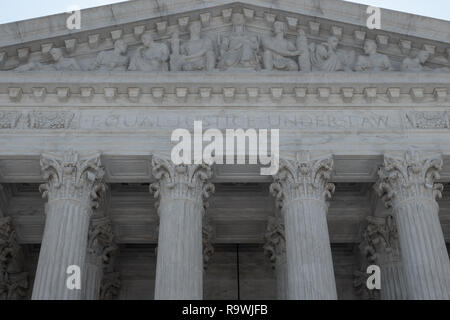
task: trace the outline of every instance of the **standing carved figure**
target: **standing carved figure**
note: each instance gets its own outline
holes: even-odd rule
[[[152,35],[148,32],[143,34],[141,38],[143,46],[139,47],[134,55],[131,60],[128,70],[131,71],[169,71],[168,63],[169,55],[169,50],[167,45],[163,43],[156,43],[153,39]]]
[[[126,71],[128,67],[129,62],[129,58],[127,55],[127,51],[128,47],[124,40],[120,39],[114,42],[114,49],[107,51],[103,51],[98,54],[96,59],[90,69],[92,70],[111,71]]]
[[[239,13],[235,13],[232,18],[233,30],[229,36],[221,39],[220,44],[221,57],[217,68],[224,70],[234,68],[260,70],[260,60],[258,56],[259,41],[257,37],[247,32],[245,26],[245,18],[243,14]]]
[[[190,39],[186,41],[180,46],[178,36],[176,33],[172,39],[172,54],[170,58],[171,70],[174,71],[212,71],[215,67],[216,60],[213,43],[211,39],[201,37],[201,26],[200,22],[196,21],[190,24]]]
[[[264,69],[269,70],[274,70],[272,69],[287,71],[298,71],[298,66],[296,62],[289,57],[299,56],[300,54],[295,45],[286,39],[285,38],[285,24],[277,20],[274,24],[274,36],[266,37],[262,39],[262,45],[264,50],[263,57]]]
[[[308,40],[304,31],[304,30],[300,29],[299,32],[296,43],[297,49],[299,52],[298,62],[299,68],[301,72],[310,72],[312,71],[311,60],[310,51],[309,47]]]
[[[360,55],[357,60],[355,67],[355,71],[391,71],[392,67],[391,63],[387,55],[377,53],[377,43],[373,40],[369,39],[365,41],[364,47],[365,55]]]

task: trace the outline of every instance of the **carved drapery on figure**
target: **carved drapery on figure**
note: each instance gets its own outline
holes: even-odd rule
[[[442,157],[438,155],[429,155],[423,156],[419,151],[408,151],[401,155],[394,154],[385,156],[383,165],[378,172],[379,180],[377,189],[387,207],[392,207],[397,225],[401,250],[401,254],[405,275],[408,299],[450,299],[450,262],[439,218],[439,208],[436,198],[442,196],[443,185],[434,182],[440,178],[439,173],[443,165]]]
[[[176,32],[172,38],[172,53],[170,59],[171,71],[211,71],[215,69],[216,63],[216,58],[214,50],[214,45],[212,40],[206,37],[201,37],[201,22],[195,21],[190,24],[190,39],[184,42],[180,46],[180,40]]]
[[[241,69],[258,70],[261,68],[260,59],[258,55],[259,45],[259,40],[257,36],[248,32],[246,29],[246,25],[245,16],[240,13],[234,13],[232,17],[233,31],[227,36],[221,37],[219,45],[220,49],[220,57],[218,65],[218,68],[222,70],[235,69]]]
[[[22,250],[16,239],[16,234],[13,229],[12,222],[10,217],[0,218],[0,300],[13,299],[21,299],[26,297],[28,292],[28,273],[23,271],[23,255]]]
[[[118,248],[114,241],[114,236],[110,219],[106,217],[99,218],[93,218],[90,224],[88,238],[87,254],[86,263],[93,265],[89,267],[97,269],[94,276],[89,280],[98,283],[98,287],[95,287],[94,292],[95,297],[110,299],[117,295],[120,288],[120,274],[114,271],[115,261],[117,254]],[[86,288],[90,287],[93,284],[87,284]]]
[[[274,36],[266,37],[262,38],[262,46],[264,51],[263,58],[264,69],[269,70],[296,71],[298,71],[298,65],[292,58],[300,55],[300,52],[298,52],[296,46],[285,38],[285,32],[286,26],[284,22],[276,21],[273,26],[274,32]]]

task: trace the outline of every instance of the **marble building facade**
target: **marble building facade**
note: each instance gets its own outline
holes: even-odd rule
[[[283,0],[202,1],[190,0],[150,1],[136,0],[81,11],[81,30],[67,30],[65,14],[0,25],[0,299],[362,299],[450,299],[450,97],[450,22],[382,9],[382,29],[372,31],[366,27],[366,6],[341,1]],[[201,120],[205,129],[280,129],[280,168],[274,176],[261,176],[259,164],[175,165],[170,159],[172,130],[179,128],[193,129],[194,120]],[[375,264],[381,267],[381,290],[366,289],[366,267]],[[69,290],[66,284],[68,265],[81,266],[82,290]]]

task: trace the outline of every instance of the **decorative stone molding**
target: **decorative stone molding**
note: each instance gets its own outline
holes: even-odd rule
[[[286,255],[286,248],[285,231],[283,218],[278,215],[274,217],[269,217],[265,234],[265,244],[263,248],[271,263],[274,269],[278,263],[285,263]]]
[[[195,165],[175,165],[169,160],[153,156],[152,159],[152,173],[156,181],[150,185],[150,190],[154,195],[157,200],[156,206],[158,207],[161,197],[201,201],[204,207],[208,206],[207,200],[214,191],[214,185],[208,181],[212,178],[212,172],[211,167],[205,164]]]
[[[384,264],[388,262],[400,262],[400,250],[398,240],[397,228],[395,224],[394,218],[391,214],[385,217],[374,217],[370,216],[366,218],[368,223],[363,233],[361,242],[359,248],[363,256],[367,257],[368,261],[378,264]]]
[[[114,241],[114,236],[110,219],[106,217],[92,218],[89,228],[87,252],[86,262],[92,264],[100,270],[101,279],[95,279],[100,282],[99,294],[102,299],[112,299],[113,297],[118,295],[118,291],[120,287],[120,274],[114,271],[114,266],[118,248]],[[90,284],[86,284],[86,289],[90,288]],[[90,281],[95,280],[91,278]]]
[[[280,167],[278,172],[274,177],[274,182],[270,187],[272,195],[275,197],[279,207],[283,207],[285,201],[289,201],[297,199],[307,198],[311,199],[324,200],[331,198],[335,188],[334,184],[328,182],[331,176],[333,164],[333,159],[328,157],[316,159],[311,159],[309,152],[299,155],[296,160],[290,160],[280,159]]]
[[[0,219],[0,300],[13,300],[25,298],[28,292],[28,273],[23,271],[23,255],[22,250],[17,241],[15,232],[13,229],[11,217],[4,217]]]
[[[118,272],[110,272],[105,274],[104,274],[100,290],[100,300],[111,300],[118,296],[121,286],[120,273]]]
[[[91,208],[98,208],[99,204],[100,198],[105,191],[105,186],[102,180],[104,174],[104,170],[100,163],[100,155],[98,154],[82,157],[77,153],[73,151],[65,151],[67,152],[56,154],[49,153],[42,155],[40,164],[42,168],[44,180],[49,181],[40,185],[39,189],[42,193],[43,198],[47,198],[49,202],[61,199],[72,199],[87,205]]]
[[[203,266],[204,270],[206,270],[209,264],[209,262],[211,258],[214,253],[215,252],[214,247],[212,244],[213,234],[213,228],[211,224],[209,223],[208,219],[204,218],[203,220],[202,229],[202,236],[203,258]]]
[[[384,165],[380,168],[378,173],[380,178],[377,188],[379,195],[381,196],[387,207],[393,206],[393,202],[400,202],[412,198],[421,198],[425,197],[431,199],[440,198],[442,195],[443,185],[435,182],[440,177],[438,172],[442,169],[443,163],[441,156],[432,157],[424,156],[418,151],[407,151],[402,157],[385,155],[384,161]]]

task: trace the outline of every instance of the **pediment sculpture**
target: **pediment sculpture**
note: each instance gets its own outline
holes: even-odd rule
[[[271,31],[262,33],[248,30],[247,25],[248,19],[244,13],[236,12],[231,15],[231,30],[224,32],[220,30],[204,29],[201,21],[195,20],[186,25],[188,32],[182,35],[176,30],[165,36],[163,40],[156,40],[154,34],[148,31],[142,33],[137,48],[130,48],[124,37],[116,38],[113,49],[98,52],[88,64],[79,62],[76,57],[66,57],[62,48],[52,48],[49,52],[49,59],[43,62],[34,60],[20,65],[13,70],[18,72],[39,71],[109,71],[177,72],[242,71],[258,71],[317,72],[382,72],[391,71],[414,72],[450,72],[450,68],[430,68],[429,63],[432,53],[423,49],[410,56],[404,57],[400,63],[393,63],[388,55],[379,52],[377,42],[366,38],[360,55],[353,49],[345,49],[341,41],[342,37],[335,34],[329,36],[326,41],[308,37],[302,27],[288,29],[286,22],[275,20],[271,22]]]

